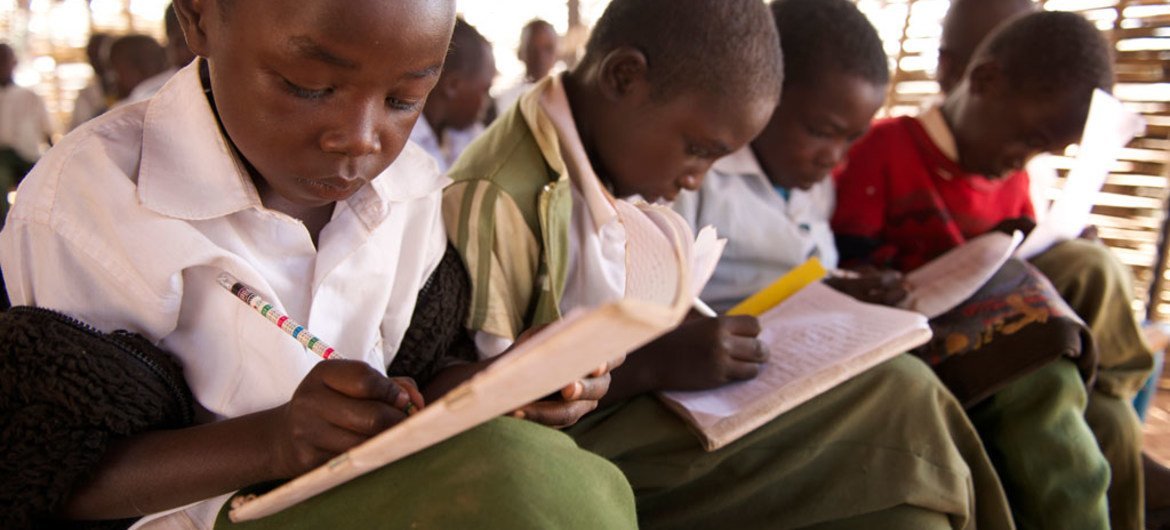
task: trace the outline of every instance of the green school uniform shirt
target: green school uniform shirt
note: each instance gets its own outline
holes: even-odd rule
[[[527,328],[560,319],[559,303],[564,292],[568,265],[572,203],[571,185],[554,127],[539,105],[539,96],[552,78],[540,83],[493,123],[462,155],[447,175],[455,182],[444,191],[443,213],[449,237],[464,260],[472,282],[472,300],[467,325],[469,329],[513,339]]]

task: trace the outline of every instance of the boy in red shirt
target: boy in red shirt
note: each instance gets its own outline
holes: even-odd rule
[[[978,51],[965,77],[941,105],[916,118],[899,118],[879,123],[851,149],[847,164],[836,172],[837,206],[832,223],[842,261],[910,271],[971,238],[996,229],[1027,228],[1033,215],[1028,177],[1022,168],[1029,158],[1041,152],[1058,151],[1080,138],[1094,89],[1111,89],[1112,69],[1108,46],[1093,25],[1076,14],[1048,12],[1026,15],[1000,28]],[[1042,458],[1013,458],[1013,453],[994,449],[1033,446],[1039,442],[1011,427],[1020,422],[1046,421],[1055,440],[1060,439],[1060,424],[1084,429],[1086,418],[1037,416],[1035,404],[1060,399],[1083,409],[1088,395],[1073,374],[1073,364],[1063,359],[1021,378],[969,412],[999,468],[1020,527],[1043,527],[1052,522],[1051,501],[1074,493],[1091,499],[1090,482],[1036,486],[1044,458],[1052,457],[1074,468],[1097,469],[1098,463],[1055,452]],[[1081,522],[1092,527],[1105,527],[1106,521]]]

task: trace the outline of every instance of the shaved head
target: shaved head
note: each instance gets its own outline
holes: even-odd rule
[[[936,77],[944,93],[949,93],[963,77],[971,59],[979,45],[992,31],[1007,21],[1024,14],[1035,12],[1039,6],[1032,0],[953,0],[944,20],[940,44],[939,62]]]

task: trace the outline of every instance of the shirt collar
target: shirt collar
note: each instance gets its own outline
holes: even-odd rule
[[[942,112],[941,105],[933,105],[916,117],[930,139],[948,159],[954,162],[958,163],[958,151],[956,139]]]
[[[546,77],[520,99],[520,111],[527,122],[547,163],[558,174],[567,174],[572,184],[582,194],[597,230],[617,219],[614,199],[603,186],[587,155],[572,114],[560,75]]]
[[[176,73],[148,103],[143,126],[142,154],[138,180],[138,195],[144,206],[163,215],[188,220],[206,220],[224,216],[249,208],[263,208],[257,190],[241,161],[223,134],[203,89],[199,71],[201,58]],[[369,227],[376,226],[387,213],[387,203],[406,202],[440,190],[450,182],[439,173],[437,164],[418,145],[408,142],[393,164],[346,201]]]

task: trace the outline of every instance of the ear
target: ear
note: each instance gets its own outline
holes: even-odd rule
[[[173,6],[189,48],[196,55],[205,58],[209,56],[208,33],[208,0],[173,0]]]
[[[647,92],[649,87],[647,79],[648,63],[644,53],[631,47],[620,47],[610,52],[603,58],[599,71],[599,89],[606,98],[612,101],[620,100],[632,95]]]
[[[987,60],[969,69],[967,77],[969,85],[968,89],[971,94],[983,96],[989,95],[993,96],[997,95],[1002,91],[1005,81],[1003,71],[999,64],[991,60]]]
[[[955,58],[952,52],[940,48],[938,55],[936,78],[944,92],[948,92],[956,84],[961,76],[960,72],[957,76],[953,71],[955,67]]]

